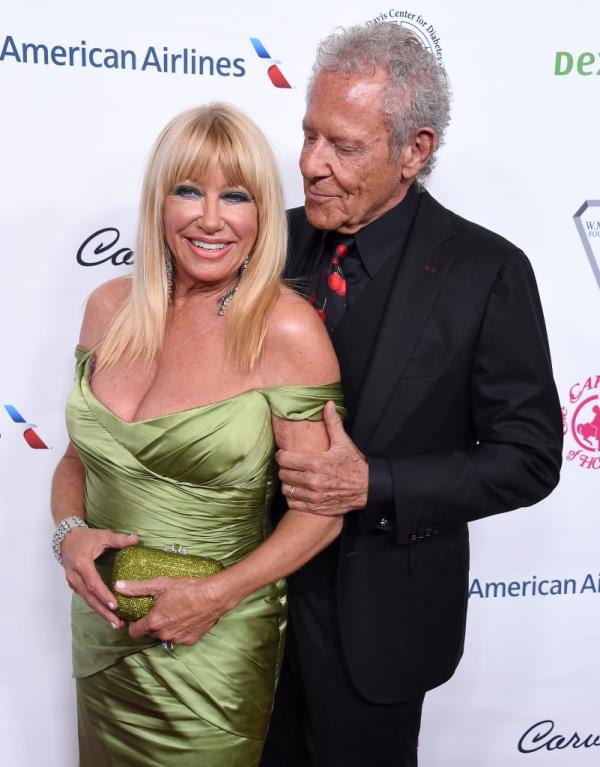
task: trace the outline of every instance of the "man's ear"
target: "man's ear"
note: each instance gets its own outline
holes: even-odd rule
[[[432,128],[426,127],[421,129],[416,133],[411,142],[402,148],[400,154],[400,161],[402,177],[407,181],[412,182],[418,174],[425,166],[431,157],[435,149],[437,142],[437,137],[435,132]]]

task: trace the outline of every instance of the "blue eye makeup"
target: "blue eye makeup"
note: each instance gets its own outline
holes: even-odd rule
[[[249,203],[253,201],[251,195],[244,191],[238,190],[230,191],[223,194],[223,199],[229,202],[236,203]]]
[[[199,199],[205,196],[203,191],[199,188],[189,184],[179,184],[173,189],[172,195],[185,199],[194,200]],[[236,189],[231,189],[223,192],[220,197],[224,202],[232,204],[250,203],[254,201],[252,197],[247,191]]]
[[[176,196],[182,197],[188,199],[193,199],[202,196],[202,193],[195,187],[188,185],[179,185],[175,187],[173,194]]]

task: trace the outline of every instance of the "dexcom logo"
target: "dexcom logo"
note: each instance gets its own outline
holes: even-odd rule
[[[37,424],[29,423],[13,405],[9,404],[5,404],[3,407],[10,417],[13,423],[23,427],[23,437],[31,449],[48,449],[48,447],[35,430],[37,428]]]
[[[267,64],[267,74],[272,84],[277,88],[290,88],[292,87],[283,74],[279,66],[281,62],[273,59],[268,52],[260,39],[251,36],[250,41],[259,58]]]
[[[559,76],[563,76],[572,74],[582,76],[589,76],[593,75],[600,76],[600,53],[586,51],[579,53],[574,53],[567,51],[557,51],[555,57],[554,75]]]

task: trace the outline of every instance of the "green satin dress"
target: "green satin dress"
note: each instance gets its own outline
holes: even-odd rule
[[[332,398],[341,409],[341,390],[338,383],[321,386],[284,386],[250,390],[219,402],[133,423],[123,421],[104,406],[92,393],[89,382],[93,356],[78,346],[76,382],[67,404],[67,428],[86,469],[85,502],[87,523],[94,527],[139,534],[144,545],[161,548],[166,544],[182,544],[191,553],[216,558],[226,566],[240,560],[263,542],[270,532],[269,510],[276,482],[271,414],[290,420],[321,420],[323,405]],[[169,653],[154,639],[132,640],[125,629],[115,631],[74,593],[72,607],[73,658],[77,689],[81,767],[251,767],[258,763],[266,734],[282,655],[285,627],[285,581],[255,591],[227,614],[194,646],[177,646]],[[98,569],[108,583],[114,551],[97,560]]]

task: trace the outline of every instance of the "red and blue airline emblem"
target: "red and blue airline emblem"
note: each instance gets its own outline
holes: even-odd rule
[[[28,423],[14,406],[9,404],[5,404],[4,407],[6,411],[13,421],[18,424],[24,424],[26,427],[23,432],[23,436],[30,448],[37,449],[48,449],[48,447],[33,428],[37,426],[34,424]]]
[[[251,36],[250,40],[258,56],[263,60],[271,62],[267,69],[268,76],[272,84],[277,88],[290,88],[292,87],[283,74],[278,66],[281,62],[272,59],[262,42],[257,38]]]

